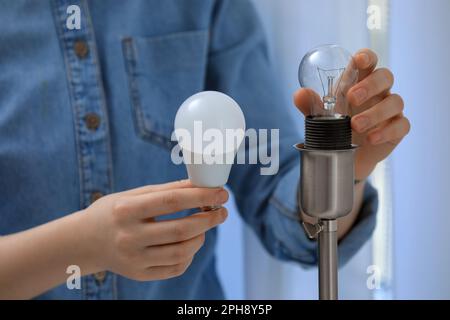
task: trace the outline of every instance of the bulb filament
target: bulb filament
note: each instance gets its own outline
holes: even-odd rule
[[[333,93],[334,81],[334,77],[332,76],[327,76],[327,94],[323,97],[324,105],[325,110],[330,111],[331,111],[334,109],[336,101],[336,98]]]

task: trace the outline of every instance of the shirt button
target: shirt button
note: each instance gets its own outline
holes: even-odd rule
[[[95,281],[96,280],[99,284],[103,283],[106,277],[106,271],[101,271],[94,274]]]
[[[74,44],[74,50],[77,57],[81,59],[85,58],[88,54],[89,52],[89,48],[86,42],[82,40],[76,40]]]
[[[100,192],[95,192],[91,193],[91,198],[90,196],[91,204],[93,203],[102,197],[103,197],[103,194]]]
[[[90,113],[86,115],[84,119],[86,125],[88,129],[93,131],[97,130],[100,125],[100,118],[98,114],[94,113]]]

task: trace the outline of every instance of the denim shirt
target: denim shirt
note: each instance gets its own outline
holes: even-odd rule
[[[188,96],[203,90],[218,90],[231,96],[242,106],[248,128],[280,128],[280,168],[276,175],[260,176],[260,165],[234,165],[227,185],[234,193],[241,216],[257,235],[267,250],[277,258],[296,262],[305,267],[317,263],[316,242],[308,240],[299,223],[296,195],[299,177],[299,156],[292,145],[301,141],[302,137],[288,109],[293,108],[282,95],[272,69],[262,28],[254,9],[247,0],[214,1],[196,0],[132,0],[124,1],[88,0],[0,1],[0,235],[6,235],[40,225],[87,207],[99,196],[140,186],[186,178],[185,166],[172,164],[170,154],[173,143],[170,138],[177,109]],[[207,232],[205,243],[184,275],[163,281],[137,282],[109,272],[104,279],[92,275],[83,277],[81,290],[68,290],[65,284],[43,294],[38,298],[91,299],[177,299],[224,298],[214,261],[217,229]],[[367,240],[374,228],[377,203],[376,191],[367,183],[362,208],[354,228],[340,243],[340,263],[345,263]],[[81,10],[81,29],[69,30],[67,26],[67,7],[77,4]],[[185,216],[186,212],[172,214],[170,218]]]

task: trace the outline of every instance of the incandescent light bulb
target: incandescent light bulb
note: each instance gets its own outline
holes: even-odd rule
[[[311,149],[334,150],[347,149],[351,147],[350,107],[346,96],[349,89],[356,83],[358,76],[358,72],[352,56],[348,51],[341,47],[336,45],[324,45],[316,48],[307,53],[301,61],[298,72],[298,78],[301,86],[312,90],[315,94],[314,98],[311,102],[310,113],[306,118],[305,126],[306,130],[305,139],[305,147]]]

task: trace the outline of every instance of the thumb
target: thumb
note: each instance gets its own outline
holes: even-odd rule
[[[305,115],[303,116],[308,116],[311,112],[312,107],[316,105],[321,105],[322,103],[321,99],[318,94],[313,91],[313,90],[305,88],[301,88],[294,93],[294,98],[293,96],[294,103],[299,110]]]

